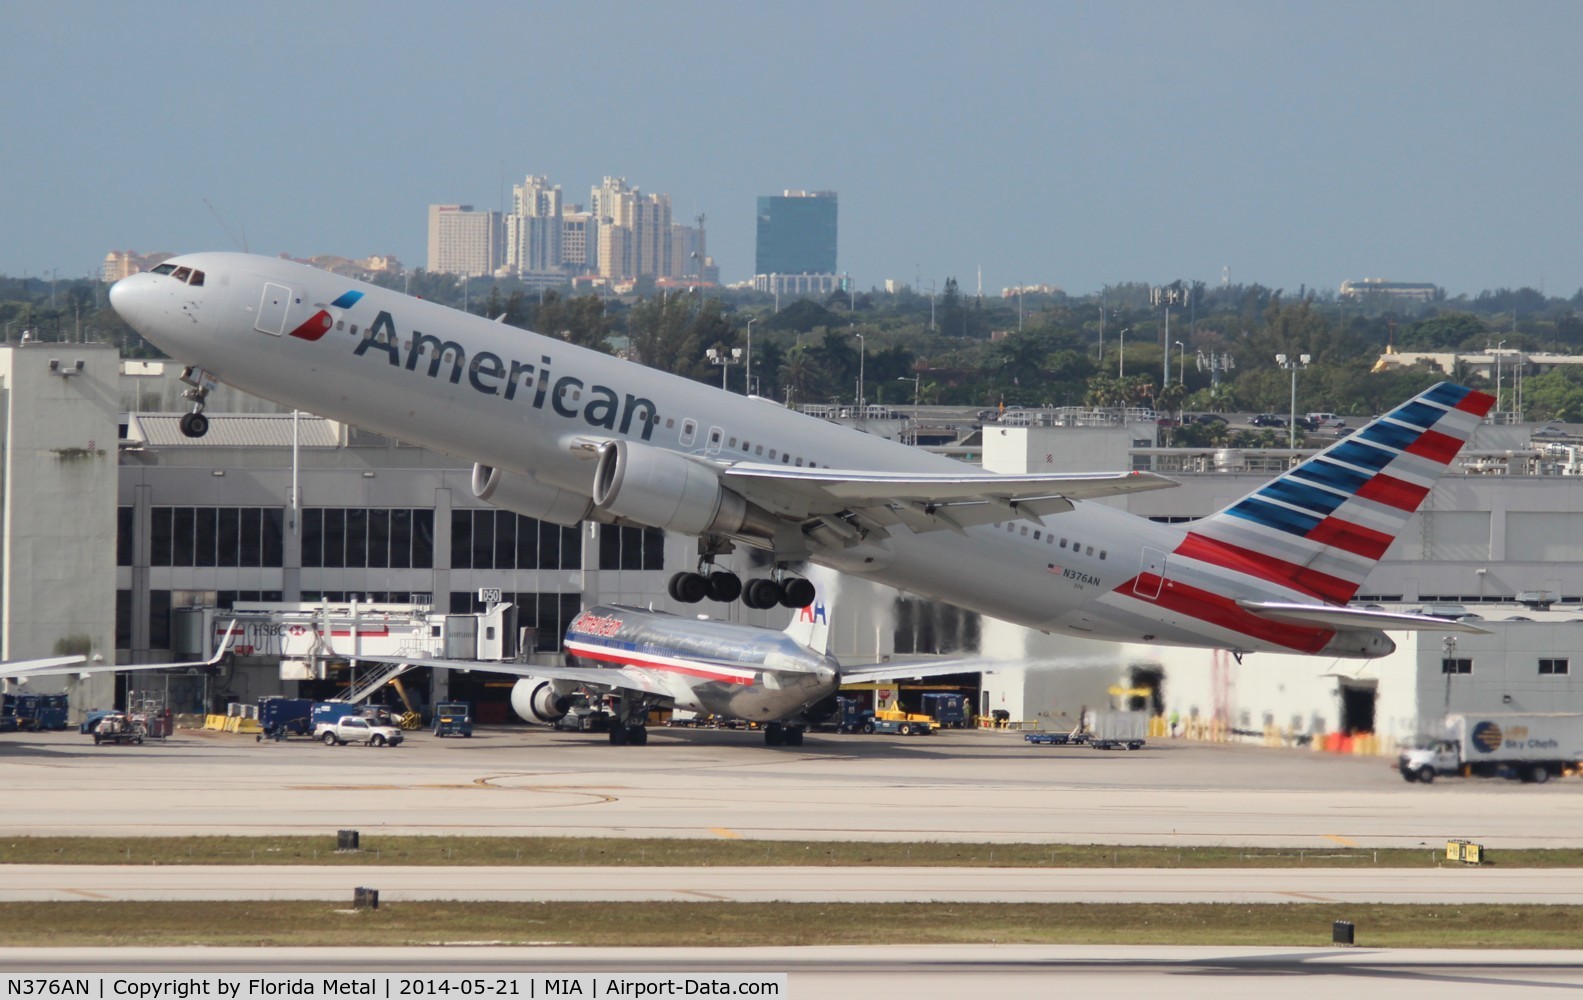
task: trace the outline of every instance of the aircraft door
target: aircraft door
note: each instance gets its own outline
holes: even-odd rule
[[[710,456],[717,455],[721,451],[724,434],[722,428],[715,426],[709,428],[705,449],[705,454]]]
[[[682,423],[679,438],[679,444],[685,448],[689,448],[693,446],[696,440],[697,422],[692,418],[685,418]]]
[[[255,324],[255,330],[275,336],[283,335],[292,294],[290,289],[276,283],[265,282]]]
[[[1140,569],[1134,585],[1134,595],[1151,600],[1157,599],[1163,586],[1166,571],[1167,555],[1164,551],[1147,546],[1142,549]]]

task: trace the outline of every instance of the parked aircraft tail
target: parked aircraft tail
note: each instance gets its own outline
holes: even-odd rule
[[[1346,604],[1404,527],[1437,480],[1496,402],[1491,395],[1443,381],[1288,471],[1251,494],[1193,525],[1177,554],[1301,591],[1329,605]]]

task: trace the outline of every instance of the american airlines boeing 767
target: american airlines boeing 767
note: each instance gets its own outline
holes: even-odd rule
[[[814,588],[791,570],[805,560],[1046,632],[1155,644],[1373,658],[1394,648],[1385,630],[1471,628],[1438,620],[1346,605],[1494,402],[1490,395],[1448,383],[1438,384],[1225,508],[1188,525],[1160,524],[1089,500],[1175,485],[1154,474],[999,475],[823,420],[293,262],[233,252],[183,255],[114,284],[111,303],[134,329],[185,365],[193,407],[182,426],[193,437],[206,431],[205,397],[219,383],[473,461],[474,495],[500,508],[564,525],[586,520],[651,526],[700,537],[700,566],[670,581],[678,601],[742,599],[751,606],[807,606]],[[712,563],[737,544],[770,553],[773,571],[746,584]]]

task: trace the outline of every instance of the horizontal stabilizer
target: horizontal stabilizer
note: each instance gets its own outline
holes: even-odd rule
[[[1341,606],[1253,601],[1237,601],[1239,606],[1250,613],[1273,620],[1293,624],[1318,626],[1343,631],[1355,630],[1460,632],[1470,634],[1489,634],[1489,630],[1468,622],[1422,615]]]
[[[1011,665],[1006,662],[980,657],[971,657],[943,660],[903,661],[843,667],[840,672],[841,683],[845,684],[908,680],[968,673],[979,673]]]

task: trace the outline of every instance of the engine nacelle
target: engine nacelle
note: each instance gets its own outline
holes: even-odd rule
[[[522,515],[566,526],[574,525],[588,517],[593,508],[589,498],[554,487],[547,486],[526,475],[506,473],[497,468],[475,464],[472,471],[471,488],[474,497],[496,507]]]
[[[566,715],[573,703],[573,696],[556,692],[552,682],[535,678],[524,678],[517,681],[512,688],[510,700],[513,711],[525,721],[551,725]]]
[[[594,511],[650,526],[692,535],[711,533],[774,538],[778,519],[723,485],[715,469],[677,453],[618,439],[600,445],[592,492]]]

